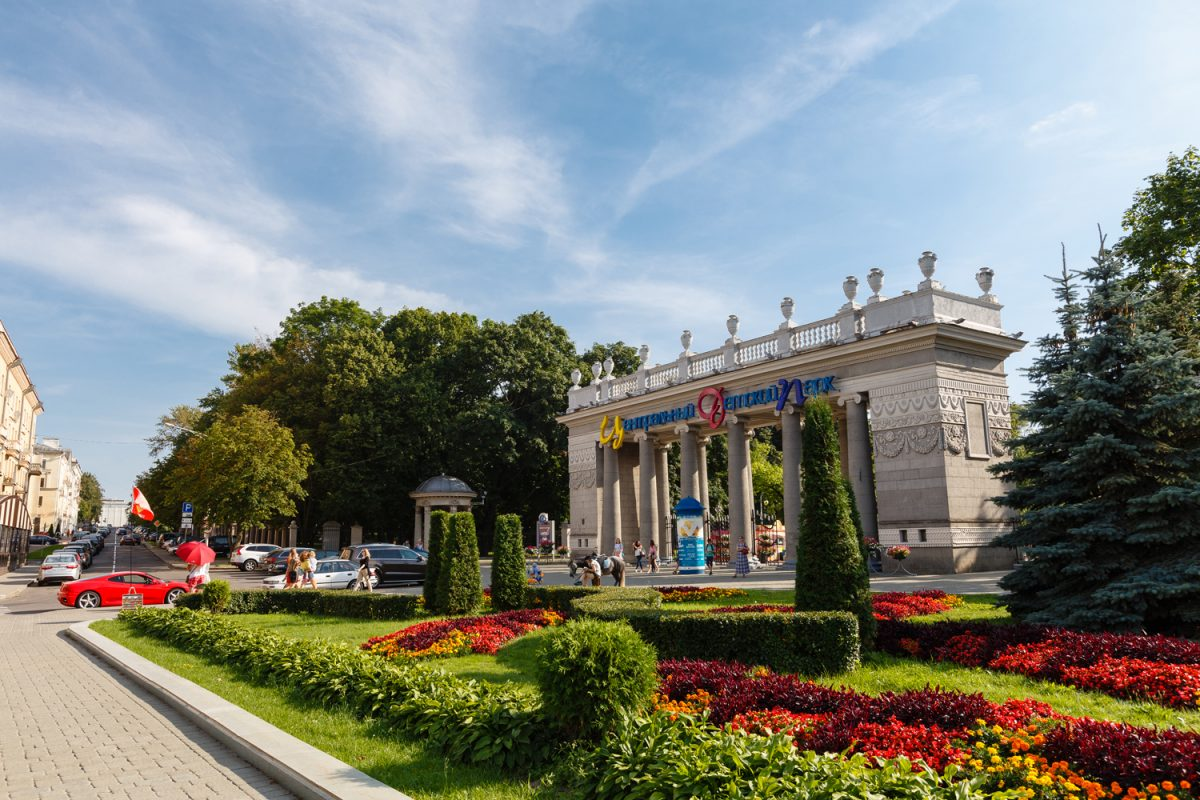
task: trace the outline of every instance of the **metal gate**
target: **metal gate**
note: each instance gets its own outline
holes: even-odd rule
[[[0,498],[0,573],[11,571],[25,565],[28,554],[29,537],[32,532],[32,523],[23,498],[13,495]]]

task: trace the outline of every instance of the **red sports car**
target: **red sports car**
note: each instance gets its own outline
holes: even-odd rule
[[[164,581],[148,574],[134,571],[116,573],[62,584],[58,594],[59,601],[62,605],[88,609],[104,606],[121,606],[123,596],[132,593],[141,594],[143,605],[173,603],[177,598],[188,592],[188,584],[178,581]]]

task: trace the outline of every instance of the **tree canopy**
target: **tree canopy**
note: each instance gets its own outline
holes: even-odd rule
[[[101,486],[95,475],[89,472],[84,472],[81,477],[78,517],[79,521],[89,522],[99,519],[102,508],[102,501],[103,495]]]

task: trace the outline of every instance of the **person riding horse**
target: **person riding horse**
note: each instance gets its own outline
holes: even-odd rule
[[[586,573],[591,572],[587,569],[589,560],[596,559],[603,575],[611,575],[614,580],[614,585],[625,586],[625,576],[626,566],[623,560],[617,556],[608,556],[594,552],[583,558],[569,560],[569,570],[572,578],[576,577],[577,573],[582,570]],[[576,585],[583,585],[582,579],[576,581]],[[590,573],[586,577],[591,577]],[[597,585],[599,585],[597,576]]]

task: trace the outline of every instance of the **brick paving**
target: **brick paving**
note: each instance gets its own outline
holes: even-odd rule
[[[0,609],[0,797],[10,800],[58,799],[115,800],[119,798],[199,800],[282,799],[294,796],[158,699],[124,682],[101,662],[78,649],[60,634],[70,623],[102,615],[67,609],[20,615]]]

